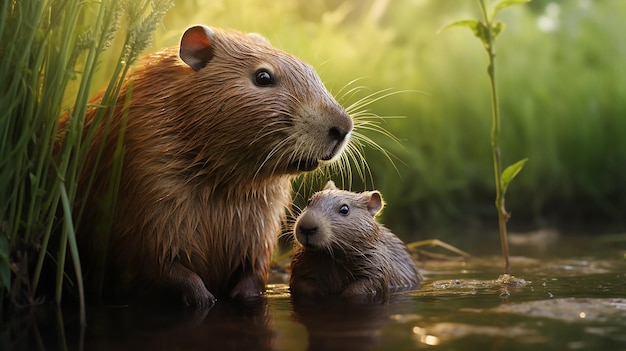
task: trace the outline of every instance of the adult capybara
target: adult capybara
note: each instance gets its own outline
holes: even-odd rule
[[[291,196],[291,179],[298,174],[315,170],[322,163],[338,159],[348,141],[353,127],[352,119],[326,89],[314,69],[297,58],[275,48],[262,36],[198,25],[185,30],[178,48],[169,48],[145,57],[140,67],[127,78],[113,112],[111,126],[99,125],[79,181],[79,191],[86,188],[94,173],[91,195],[77,205],[85,207],[79,229],[78,237],[84,268],[89,277],[92,254],[98,250],[94,234],[112,171],[119,132],[123,131],[123,164],[110,237],[104,244],[108,246],[105,286],[114,290],[131,291],[131,295],[154,294],[160,291],[174,292],[188,305],[211,305],[216,298],[243,298],[259,295],[264,291],[270,260]],[[88,110],[85,131],[91,126],[98,106]],[[64,132],[67,119],[61,121],[60,139]],[[96,105],[102,96],[96,96],[92,101]],[[95,164],[102,144],[100,160]]]

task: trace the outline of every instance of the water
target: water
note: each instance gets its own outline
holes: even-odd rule
[[[281,275],[275,276],[265,298],[244,303],[218,302],[211,310],[193,311],[163,307],[98,306],[88,308],[88,327],[81,333],[75,311],[40,308],[36,313],[15,318],[10,326],[3,326],[0,336],[0,349],[31,350],[351,350],[406,350],[429,349],[454,350],[525,350],[533,348],[544,350],[626,350],[626,269],[624,243],[609,243],[588,237],[556,238],[542,248],[530,240],[512,248],[519,254],[512,258],[512,273],[518,280],[499,282],[501,259],[496,255],[485,255],[465,261],[449,260],[421,262],[420,267],[426,280],[418,290],[395,295],[386,303],[351,303],[339,300],[292,300]],[[543,246],[547,240],[539,240]]]

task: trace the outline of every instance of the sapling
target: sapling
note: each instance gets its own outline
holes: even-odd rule
[[[501,133],[501,128],[495,69],[495,40],[498,35],[504,29],[504,25],[501,21],[495,20],[495,15],[503,9],[513,5],[529,2],[531,0],[504,0],[499,2],[492,7],[489,6],[489,0],[477,0],[483,20],[463,20],[454,22],[443,28],[458,27],[465,27],[471,30],[476,37],[481,41],[488,55],[489,61],[487,71],[489,77],[491,94],[492,123],[491,134],[491,144],[493,159],[496,195],[495,202],[498,215],[499,231],[506,275],[510,273],[510,267],[506,224],[511,214],[505,209],[505,195],[510,183],[521,170],[528,159],[525,158],[508,166],[502,172],[500,143]]]

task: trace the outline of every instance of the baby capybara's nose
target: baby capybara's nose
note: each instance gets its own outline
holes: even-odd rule
[[[316,226],[307,226],[300,224],[297,228],[298,233],[307,237],[313,236],[317,233],[318,229],[318,227]]]

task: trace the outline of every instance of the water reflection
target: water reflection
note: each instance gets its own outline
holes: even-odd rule
[[[301,297],[292,297],[294,319],[306,327],[308,334],[308,350],[379,350],[382,340],[383,330],[391,320],[390,316],[407,312],[401,303],[410,299],[407,295],[398,294],[392,297],[390,301],[380,302],[349,301],[341,298],[310,299]]]
[[[135,311],[131,308],[104,310],[105,316],[95,316],[93,325],[88,328],[84,345],[86,350],[112,350],[116,349],[137,350],[142,349],[146,350],[203,349],[226,350],[274,350],[274,329],[266,299],[259,298],[251,301],[239,302],[219,301],[211,310],[165,310],[161,307],[154,309],[143,307],[141,311]]]
[[[260,298],[254,300],[242,302],[221,301],[211,308],[203,310],[176,308],[164,305],[103,306],[97,307],[92,306],[88,309],[87,328],[81,329],[77,315],[71,311],[64,311],[64,316],[54,307],[36,309],[37,313],[32,313],[22,317],[23,323],[11,323],[21,328],[8,333],[5,340],[11,340],[6,343],[0,342],[0,350],[47,350],[51,349],[70,350],[174,350],[197,349],[226,350],[275,350],[275,332],[267,300]],[[59,318],[53,317],[56,312]]]

